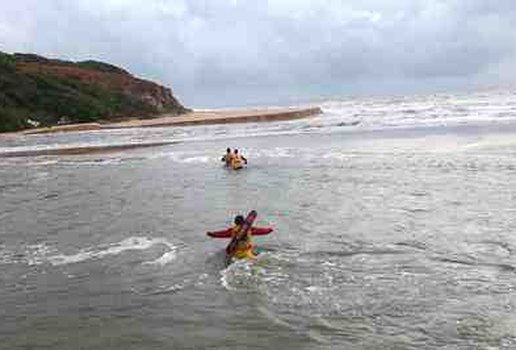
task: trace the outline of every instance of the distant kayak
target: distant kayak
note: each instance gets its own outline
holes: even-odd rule
[[[246,165],[247,163],[247,159],[235,149],[233,153],[231,153],[231,148],[228,147],[226,150],[226,154],[221,158],[221,161],[223,161],[227,167],[235,170],[242,169],[245,163]]]

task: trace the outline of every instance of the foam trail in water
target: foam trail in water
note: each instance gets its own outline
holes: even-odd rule
[[[163,239],[159,239],[143,237],[131,237],[110,245],[98,251],[91,249],[82,250],[78,253],[73,255],[59,255],[50,257],[49,262],[55,266],[64,265],[72,263],[76,263],[95,258],[102,258],[109,255],[117,255],[123,252],[131,250],[145,250],[155,245],[160,244],[167,246],[170,250],[170,251],[166,253],[160,258],[155,261],[160,261],[160,264],[165,264],[171,261],[175,255],[176,247],[170,243]]]
[[[162,238],[131,237],[121,241],[97,247],[92,247],[80,250],[78,253],[69,255],[60,253],[55,249],[45,244],[27,245],[22,253],[9,251],[3,246],[0,250],[0,263],[6,264],[17,263],[25,263],[31,266],[36,266],[48,263],[54,266],[59,266],[78,263],[93,259],[100,259],[109,256],[118,255],[127,251],[146,250],[156,245],[164,245],[169,249],[155,260],[147,263],[162,266],[175,259],[177,247],[166,240]]]
[[[220,281],[223,287],[228,290],[249,289],[260,290],[267,281],[266,274],[266,270],[258,264],[260,260],[265,254],[260,254],[256,261],[250,262],[243,260],[235,261],[226,268],[220,271],[221,276]]]
[[[176,159],[176,161],[184,163],[207,163],[211,161],[210,157],[206,156],[199,156],[195,157],[191,157],[180,159]]]
[[[163,255],[155,260],[148,262],[143,263],[145,264],[152,265],[156,265],[163,266],[174,260],[176,257],[176,252],[175,247],[168,246],[173,250],[171,250],[163,254]]]

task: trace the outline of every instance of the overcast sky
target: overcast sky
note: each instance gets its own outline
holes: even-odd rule
[[[169,86],[182,102],[191,107],[207,107],[289,103],[326,97],[362,94],[384,94],[452,90],[516,83],[516,0],[371,0],[349,1],[339,0],[102,0],[2,0],[0,15],[0,50],[10,52],[32,52],[48,56],[75,60],[98,59],[124,67],[134,74]]]

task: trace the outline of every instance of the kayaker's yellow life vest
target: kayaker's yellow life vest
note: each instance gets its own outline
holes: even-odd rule
[[[238,154],[233,156],[231,160],[231,167],[234,169],[239,169],[243,167],[243,161],[242,157]]]
[[[234,252],[233,257],[237,258],[238,259],[243,259],[254,258],[255,256],[253,253],[253,249],[254,245],[252,244],[250,231],[245,236],[238,244]],[[237,225],[235,225],[232,229],[232,236],[234,236],[240,231],[241,227]]]

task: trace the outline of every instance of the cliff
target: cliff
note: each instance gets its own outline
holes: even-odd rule
[[[133,118],[151,118],[162,113],[182,114],[187,111],[172,94],[170,89],[149,81],[137,78],[125,70],[103,62],[91,61],[73,62],[47,58],[32,54],[15,54],[11,55],[0,52],[0,131],[13,131],[35,126],[50,126],[64,123],[99,122],[110,122]]]

